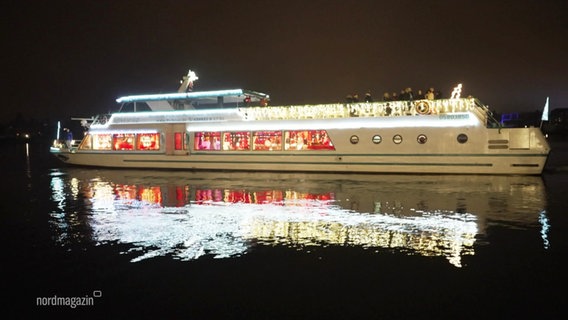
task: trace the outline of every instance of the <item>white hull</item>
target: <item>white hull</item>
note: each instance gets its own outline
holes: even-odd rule
[[[317,155],[303,156],[253,155],[249,156],[215,155],[172,156],[162,155],[141,155],[137,156],[121,154],[102,155],[95,153],[73,153],[63,152],[58,155],[68,164],[86,166],[125,168],[175,169],[196,170],[222,170],[302,172],[336,172],[401,173],[472,174],[502,174],[537,175],[541,173],[546,161],[546,157],[542,155],[523,155],[519,157],[492,155],[435,155],[423,156],[401,155],[345,155],[339,156],[329,155],[315,156]]]
[[[289,152],[285,151],[273,152],[189,151],[178,154],[155,154],[123,152],[78,151],[74,152],[60,151],[56,155],[67,163],[75,165],[126,168],[145,168],[195,170],[221,170],[331,172],[405,173],[462,174],[503,174],[536,175],[541,174],[547,159],[547,152],[539,152],[529,147],[547,142],[536,140],[531,142],[531,137],[536,138],[537,128],[500,129],[490,129],[484,128],[470,129],[471,143],[464,145],[452,144],[454,135],[451,131],[460,132],[464,129],[430,128],[426,130],[414,129],[390,129],[404,136],[415,136],[417,132],[425,132],[431,142],[427,146],[412,143],[388,146],[385,142],[384,148],[379,148],[370,141],[366,143],[361,142],[355,147],[348,145],[336,145],[336,151]],[[528,146],[515,150],[511,148],[512,135],[520,135],[527,138],[520,139]],[[509,144],[496,143],[507,148],[490,149],[487,144],[489,140],[498,142],[509,140]],[[358,130],[359,136],[365,136],[365,130]],[[348,135],[353,131],[349,130],[342,135]]]

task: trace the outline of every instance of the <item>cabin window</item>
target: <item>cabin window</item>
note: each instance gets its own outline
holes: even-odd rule
[[[282,131],[258,131],[253,133],[253,150],[278,150],[278,151],[282,150]]]
[[[468,137],[467,135],[462,133],[457,136],[457,141],[462,144],[466,143],[468,141]]]
[[[374,135],[372,138],[372,142],[375,144],[380,144],[382,141],[382,137],[379,135]]]
[[[113,150],[133,150],[134,148],[135,136],[134,134],[114,134],[112,140],[113,138]]]
[[[221,148],[220,142],[221,132],[196,132],[194,136],[194,150],[220,150]]]
[[[94,134],[92,139],[92,148],[95,150],[111,150],[112,148],[112,135],[110,134]]]
[[[329,137],[326,130],[298,130],[294,131],[285,131],[285,144],[284,146],[285,150],[335,150],[334,146]]]
[[[247,151],[250,150],[250,132],[225,132],[223,136],[223,150]]]
[[[181,132],[175,132],[174,135],[174,146],[175,150],[182,150],[183,148],[183,133]]]
[[[143,134],[139,134],[137,135],[136,146],[138,150],[159,150],[160,148],[160,134],[158,133],[145,133]]]
[[[426,135],[422,134],[421,134],[417,136],[417,142],[420,144],[424,144],[426,143],[428,139]]]
[[[403,139],[402,136],[397,134],[398,135],[393,136],[393,141],[395,144],[399,144],[402,143]]]
[[[151,107],[145,102],[136,102],[135,105],[135,110],[133,111],[139,112],[152,111]]]
[[[79,147],[79,149],[88,150],[92,149],[92,136],[89,134],[87,134],[81,143]]]
[[[122,105],[119,112],[134,112],[134,108],[135,108],[134,102],[130,102]]]
[[[352,135],[350,138],[350,142],[353,144],[357,144],[359,141],[359,137],[355,135]]]

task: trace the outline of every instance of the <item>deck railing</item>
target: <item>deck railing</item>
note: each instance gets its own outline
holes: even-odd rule
[[[91,126],[104,125],[108,122],[111,117],[111,114],[101,114],[96,116],[91,124]]]
[[[267,107],[249,107],[240,109],[245,118],[259,120],[298,119],[320,119],[337,118],[360,117],[383,117],[406,116],[416,116],[434,114],[440,114],[471,111],[483,120],[487,119],[486,112],[477,106],[475,98],[463,98],[461,99],[448,99],[426,100],[402,101],[338,104],[304,105],[281,106]]]
[[[144,120],[165,123],[174,123],[178,122],[236,120],[283,120],[316,119],[346,118],[359,117],[373,118],[382,117],[409,117],[448,114],[463,112],[470,112],[478,118],[483,123],[487,124],[489,120],[494,121],[488,108],[476,99],[472,98],[420,100],[409,101],[367,102],[345,104],[341,103],[332,104],[250,107],[245,107],[233,109],[220,109],[228,111],[220,115],[217,108],[215,113],[209,114],[207,110],[191,110],[175,113],[163,112],[155,117],[151,117]],[[110,114],[96,116],[90,128],[99,126],[104,127],[110,119]],[[134,123],[140,120],[135,117],[122,118],[118,123]]]

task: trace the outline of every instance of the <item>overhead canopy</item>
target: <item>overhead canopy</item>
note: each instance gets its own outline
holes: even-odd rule
[[[260,101],[264,99],[268,100],[270,95],[254,91],[239,89],[230,89],[228,90],[200,91],[193,92],[171,93],[138,95],[126,96],[115,99],[119,103],[152,101],[162,101],[185,100],[198,101],[205,104],[212,103],[217,103],[221,97],[224,103],[239,103],[244,101],[242,100],[249,97],[251,102]]]

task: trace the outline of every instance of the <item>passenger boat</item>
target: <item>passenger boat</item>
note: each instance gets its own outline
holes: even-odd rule
[[[537,175],[542,173],[551,148],[539,127],[503,128],[493,117],[488,107],[475,98],[460,98],[461,85],[455,88],[450,99],[340,103],[305,105],[269,106],[270,95],[254,91],[239,89],[207,91],[188,91],[196,77],[190,70],[176,93],[125,96],[116,100],[121,106],[118,112],[95,117],[80,142],[67,144],[59,140],[54,141],[51,152],[62,161],[72,165],[127,168],[183,169],[188,170],[236,170],[259,171],[403,173],[454,174],[504,174]]]

